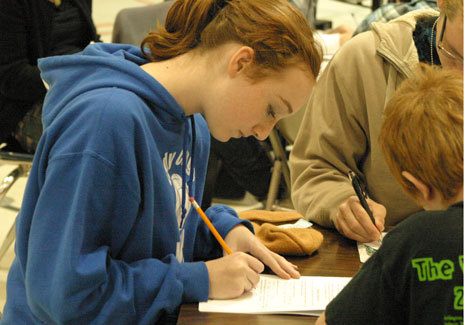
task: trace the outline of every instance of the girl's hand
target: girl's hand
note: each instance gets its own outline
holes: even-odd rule
[[[228,299],[237,297],[246,292],[254,289],[259,281],[259,273],[263,272],[264,266],[259,260],[247,254],[240,252],[235,252],[235,253],[213,260],[205,262],[208,270],[209,278],[209,298],[216,299]]]
[[[225,240],[229,247],[234,251],[239,251],[249,253],[255,257],[270,268],[275,274],[284,279],[299,278],[300,274],[297,270],[297,266],[289,262],[283,257],[271,251],[267,248],[243,225],[238,225],[229,232],[225,238]]]

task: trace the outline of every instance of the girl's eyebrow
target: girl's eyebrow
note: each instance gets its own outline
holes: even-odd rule
[[[293,111],[292,107],[289,101],[288,101],[281,96],[279,95],[278,97],[280,98],[282,102],[286,105],[288,113],[291,114]]]

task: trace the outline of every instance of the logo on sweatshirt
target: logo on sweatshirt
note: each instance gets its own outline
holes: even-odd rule
[[[183,212],[182,199],[185,195],[185,200],[184,204],[186,213],[187,214],[191,207],[189,196],[190,196],[188,182],[190,175],[191,158],[190,154],[187,150],[185,156],[186,161],[185,165],[186,165],[185,171],[183,169],[183,152],[182,150],[178,152],[166,152],[163,157],[163,163],[166,173],[168,181],[171,185],[174,191],[175,199],[175,210],[177,219],[177,223],[179,227],[179,240],[177,244],[176,255],[178,262],[184,262],[183,250],[184,242],[184,227],[186,220],[185,215],[183,219]],[[181,173],[185,172],[185,177],[186,182],[184,185]]]

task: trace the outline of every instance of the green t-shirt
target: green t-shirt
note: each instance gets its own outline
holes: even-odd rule
[[[426,211],[415,214],[403,221],[384,238],[381,248],[364,264],[359,272],[334,300],[326,307],[326,320],[328,325],[339,324],[350,324],[354,325],[365,324],[427,324],[456,325],[463,324],[463,202],[454,205],[445,211]]]

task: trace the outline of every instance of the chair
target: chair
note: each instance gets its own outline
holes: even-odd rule
[[[18,152],[15,147],[4,143],[0,145],[0,164],[12,164],[17,167],[5,177],[3,179],[0,184],[0,203],[2,202],[8,192],[19,178],[23,177],[27,177],[32,165],[33,155]],[[15,221],[9,230],[5,238],[0,247],[0,259],[1,261],[15,239],[15,233],[16,219]]]
[[[272,174],[268,193],[265,205],[265,210],[291,210],[292,204],[287,207],[280,206],[278,203],[278,196],[281,180],[283,178],[286,188],[286,197],[290,198],[291,192],[291,179],[288,158],[288,154],[292,147],[296,138],[299,128],[306,110],[305,106],[294,114],[279,121],[276,126],[269,135],[269,139],[272,146],[274,161]],[[281,136],[285,139],[288,145],[284,146],[281,140]]]
[[[141,42],[148,32],[156,26],[158,22],[164,25],[165,18],[170,7],[174,1],[169,1],[151,5],[149,5],[140,7],[126,8],[118,12],[113,26],[112,43],[120,43],[131,44],[139,46]]]

